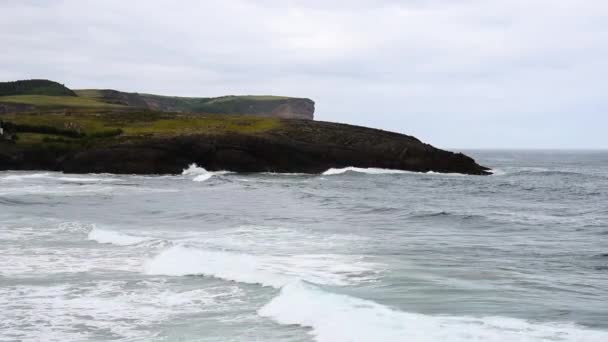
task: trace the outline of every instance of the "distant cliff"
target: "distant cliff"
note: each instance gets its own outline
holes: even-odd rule
[[[246,115],[292,119],[314,119],[315,104],[311,99],[276,96],[255,96],[251,95],[241,96],[203,97],[178,97],[136,93],[131,93],[108,89],[92,89],[72,90],[59,83],[47,80],[25,80],[12,82],[0,82],[0,113],[23,112],[35,110],[66,110],[70,111],[102,109],[106,110],[110,108],[116,111],[131,111],[138,109],[167,112],[203,114],[223,114]]]
[[[275,96],[226,96],[213,98],[197,97],[177,97],[124,92],[108,89],[84,89],[75,91],[79,96],[107,103],[132,107],[143,108],[156,111],[190,113],[229,114],[240,114],[297,119],[314,119],[314,103],[311,99]]]

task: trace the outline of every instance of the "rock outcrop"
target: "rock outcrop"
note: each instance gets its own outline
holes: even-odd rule
[[[424,172],[428,171],[480,175],[486,175],[488,170],[467,156],[438,149],[410,136],[357,126],[305,120],[283,120],[278,128],[259,134],[232,133],[210,134],[198,134],[171,136],[140,137],[136,139],[113,138],[94,145],[71,149],[20,146],[6,142],[0,144],[0,170],[53,170],[74,173],[178,174],[192,162],[211,170],[228,170],[240,172],[288,172],[319,173],[328,169],[351,166],[385,168]]]

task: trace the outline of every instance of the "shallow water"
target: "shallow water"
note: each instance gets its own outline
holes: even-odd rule
[[[0,341],[73,341],[77,340],[174,341],[608,341],[608,152],[468,151],[482,164],[492,167],[496,174],[490,177],[409,173],[362,169],[332,170],[323,175],[210,173],[194,166],[179,176],[68,175],[50,172],[0,172]]]

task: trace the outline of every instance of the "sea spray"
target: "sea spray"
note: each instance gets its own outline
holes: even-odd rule
[[[196,176],[192,180],[196,182],[203,182],[211,178],[216,175],[222,175],[230,173],[230,171],[208,171],[204,168],[200,167],[193,163],[188,166],[189,167],[183,170],[182,175],[187,176]]]

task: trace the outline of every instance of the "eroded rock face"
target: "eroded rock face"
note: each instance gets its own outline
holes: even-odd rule
[[[311,100],[307,99],[289,99],[285,103],[280,105],[270,113],[270,116],[282,118],[293,119],[299,119],[314,120],[315,103]]]
[[[280,128],[260,134],[248,134],[234,133],[199,135],[187,135],[161,138],[155,137],[132,139],[113,139],[99,145],[68,151],[44,149],[35,150],[20,148],[14,145],[0,144],[0,170],[15,169],[43,169],[77,173],[174,174],[178,174],[192,162],[211,170],[228,170],[240,172],[286,172],[319,173],[331,168],[339,168],[351,166],[384,168],[423,172],[429,171],[478,175],[486,175],[488,170],[466,155],[441,150],[410,136],[356,126],[305,120],[283,120]]]

